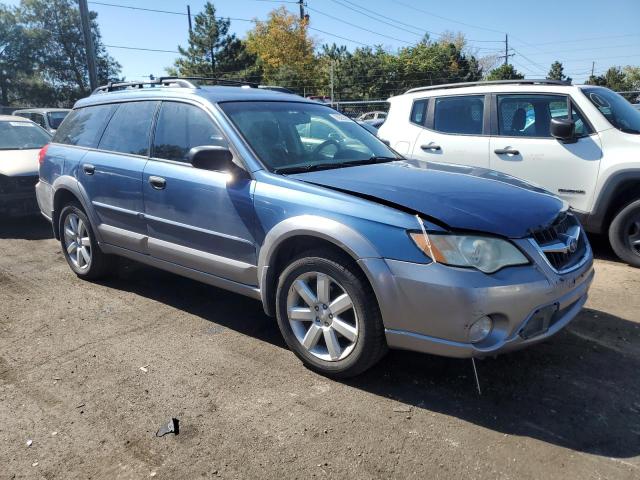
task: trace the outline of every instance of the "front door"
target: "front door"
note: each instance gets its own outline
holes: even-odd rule
[[[429,161],[485,167],[489,167],[489,145],[488,126],[485,120],[485,95],[458,95],[457,96],[439,97],[431,99],[429,103],[429,111],[426,122],[419,134],[413,148],[412,157]]]
[[[197,146],[210,145],[227,146],[226,141],[210,115],[203,108],[191,104],[176,102],[163,102],[158,117],[153,145],[152,158],[146,166],[143,177],[144,207],[149,239],[148,244],[151,255],[162,260],[241,283],[257,285],[256,248],[252,227],[256,224],[253,214],[253,181],[249,179],[237,179],[231,182],[226,173],[197,169],[187,163],[187,155],[190,149]]]
[[[589,211],[593,197],[602,153],[599,137],[593,130],[583,116],[566,95],[540,94],[502,94],[495,97],[495,107],[494,122],[497,136],[491,136],[490,155],[490,164],[491,168],[511,175],[540,186],[563,198],[574,208],[584,212]],[[565,143],[552,137],[550,133],[550,122],[552,118],[568,118],[569,112],[576,123],[576,141],[572,143]]]

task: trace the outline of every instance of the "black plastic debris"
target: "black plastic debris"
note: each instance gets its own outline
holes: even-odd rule
[[[156,434],[157,437],[161,437],[165,435],[170,433],[174,433],[175,435],[179,435],[179,420],[173,417],[167,424],[159,428]]]

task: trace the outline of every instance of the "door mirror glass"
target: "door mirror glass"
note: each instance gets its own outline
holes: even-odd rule
[[[198,146],[190,149],[186,158],[192,166],[199,169],[231,173],[236,173],[239,169],[233,162],[233,156],[229,149],[218,146]]]
[[[550,128],[551,135],[555,138],[566,142],[575,140],[575,121],[568,119],[554,118],[551,119]]]

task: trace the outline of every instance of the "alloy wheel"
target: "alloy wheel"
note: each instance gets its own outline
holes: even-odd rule
[[[287,312],[289,323],[298,342],[312,355],[322,360],[329,361],[338,361],[347,357],[353,350],[358,339],[359,331],[359,321],[352,299],[343,287],[334,279],[328,275],[320,272],[307,272],[297,277],[289,289],[287,300]]]
[[[628,243],[633,253],[640,256],[640,218],[636,218],[631,221],[627,230],[627,237]]]
[[[91,247],[91,242],[86,224],[76,213],[71,213],[65,218],[64,227],[64,244],[69,258],[73,265],[80,271],[85,271],[90,267],[92,254]]]

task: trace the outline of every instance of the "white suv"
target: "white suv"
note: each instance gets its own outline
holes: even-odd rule
[[[507,173],[543,187],[566,200],[581,219],[586,229],[594,233],[607,233],[613,249],[620,258],[640,268],[640,112],[622,97],[607,88],[546,80],[518,80],[444,85],[412,89],[401,95],[390,98],[390,110],[386,121],[379,130],[378,136],[407,157],[491,169]]]

